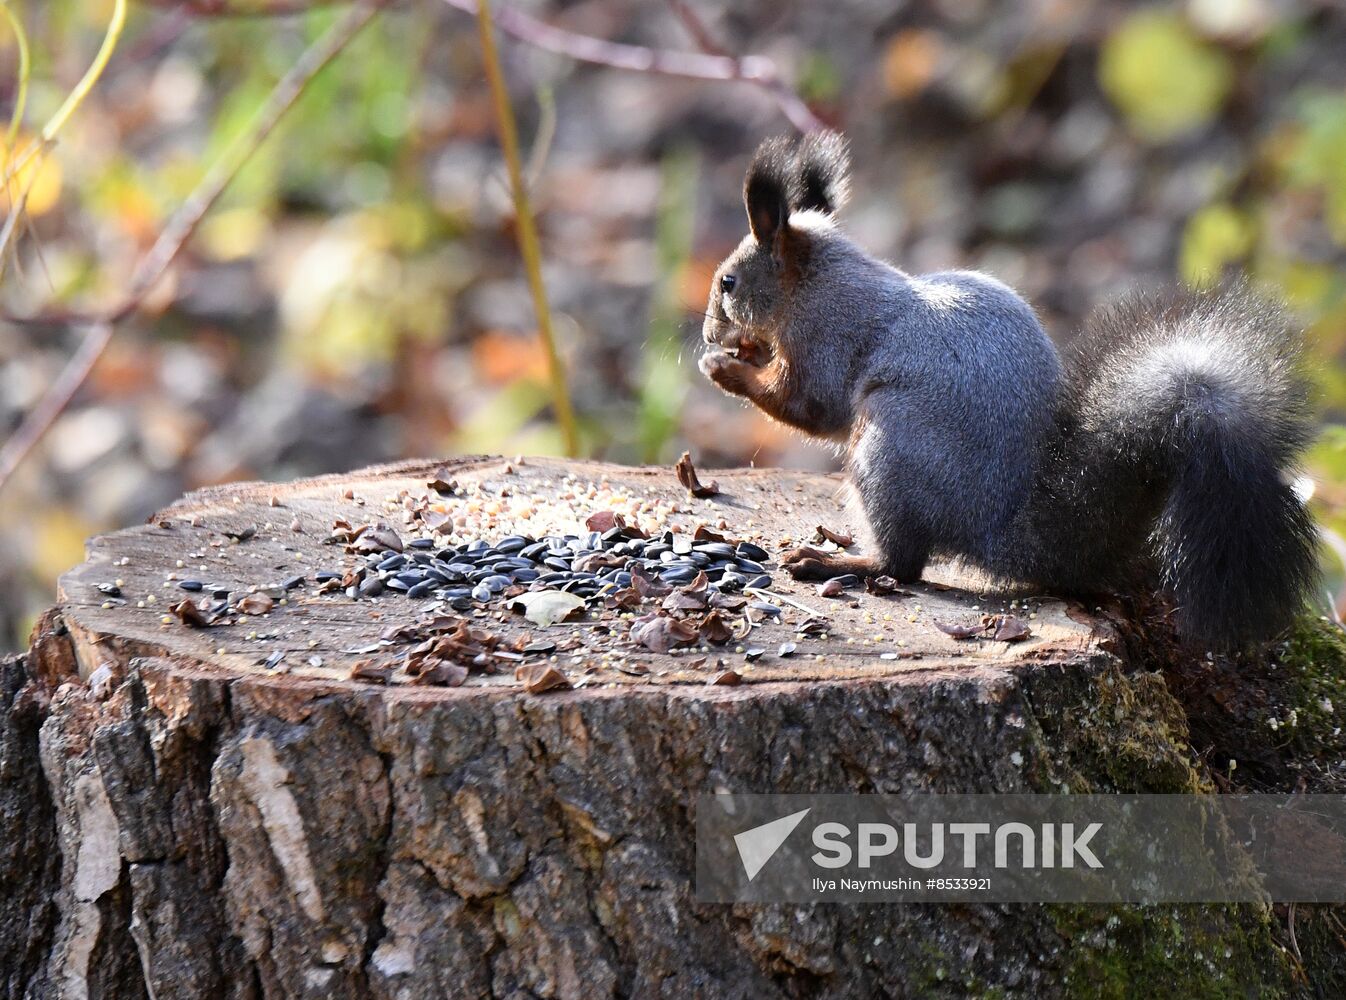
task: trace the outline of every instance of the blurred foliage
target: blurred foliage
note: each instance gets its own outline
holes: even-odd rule
[[[1234,75],[1230,59],[1224,52],[1198,38],[1180,12],[1156,7],[1139,11],[1125,19],[1104,42],[1100,56],[1100,77],[1105,90],[1126,115],[1132,127],[1145,139],[1162,142],[1204,125],[1218,112],[1232,87]]]
[[[687,308],[679,299],[679,282],[690,255],[698,175],[696,155],[684,149],[666,155],[661,165],[661,194],[656,217],[655,242],[656,281],[651,310],[650,333],[642,359],[643,375],[640,387],[637,436],[641,461],[655,463],[667,454],[669,442],[678,431],[692,367],[684,356],[681,329]]]
[[[559,452],[547,397],[545,353],[534,325],[471,18],[432,0],[411,0],[382,15],[311,88],[254,157],[139,317],[124,326],[80,395],[0,500],[0,647],[15,646],[88,535],[141,519],[189,488],[243,477],[285,478],[407,456],[461,452]],[[1019,287],[1063,340],[1096,303],[1133,285],[1178,280],[1200,286],[1242,273],[1289,301],[1310,332],[1327,429],[1309,457],[1322,521],[1346,535],[1346,228],[1346,17],[1331,3],[1203,0],[1140,5],[1098,0],[1007,5],[944,3],[791,5],[697,6],[728,50],[769,54],[814,110],[851,134],[857,167],[846,223],[864,245],[914,270],[978,266]],[[705,386],[693,367],[710,275],[744,232],[739,193],[745,156],[762,136],[788,130],[775,105],[748,85],[693,83],[576,64],[505,41],[501,50],[527,150],[549,294],[587,451],[610,460],[666,462],[687,446],[704,462],[829,466],[835,459]],[[329,5],[295,17],[191,17],[181,5],[137,3],[104,74],[45,159],[18,172],[3,200],[28,186],[27,220],[0,301],[11,313],[98,309],[118,300],[136,259],[301,52],[339,16]],[[31,52],[24,111],[4,155],[27,148],[88,70],[112,18],[112,0],[9,0]],[[68,331],[0,324],[0,436],[10,433],[76,346]],[[657,4],[528,4],[544,19],[633,44],[690,49],[678,19]],[[24,80],[16,34],[0,24],[0,109],[7,124]]]

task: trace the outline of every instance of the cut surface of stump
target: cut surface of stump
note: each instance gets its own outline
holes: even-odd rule
[[[1057,600],[983,592],[940,572],[893,595],[852,588],[836,599],[788,578],[776,561],[785,546],[814,543],[817,526],[850,532],[838,477],[759,470],[714,470],[720,494],[692,499],[670,469],[631,469],[593,463],[481,458],[395,466],[286,484],[246,484],[194,493],[141,526],[93,540],[87,562],[62,578],[59,605],[40,621],[28,656],[0,664],[0,839],[17,846],[0,875],[11,889],[0,908],[0,995],[80,997],[755,997],[922,995],[1077,996],[1115,980],[1113,948],[1130,948],[1137,963],[1181,938],[1183,995],[1215,995],[1230,976],[1249,992],[1276,985],[1285,968],[1260,912],[1228,908],[1216,914],[1137,911],[1120,946],[1104,925],[1108,911],[978,906],[725,906],[693,899],[695,800],[703,792],[1180,791],[1196,787],[1182,713],[1157,676],[1136,671],[1115,652],[1108,626]],[[382,521],[404,547],[581,533],[593,514],[615,515],[653,537],[703,528],[765,548],[771,585],[754,596],[781,608],[780,616],[727,607],[728,640],[663,654],[630,639],[630,625],[664,605],[661,596],[626,609],[598,595],[573,617],[545,629],[504,604],[508,591],[460,611],[400,593],[350,599],[342,579],[367,561],[354,532]],[[448,633],[450,617],[491,638],[480,653],[439,667],[430,680],[408,669],[417,648]],[[186,599],[202,616],[194,628],[168,607]],[[668,614],[703,624],[708,612],[692,606]],[[1227,955],[1216,970],[1199,953]]]
[[[260,672],[345,682],[352,674],[404,684],[398,657],[431,634],[417,625],[429,618],[462,617],[507,645],[556,645],[559,668],[586,685],[703,683],[728,668],[748,681],[808,681],[950,669],[995,668],[1034,657],[1088,654],[1093,647],[1091,622],[1072,618],[1064,602],[1036,598],[1013,610],[1004,595],[956,589],[959,579],[937,570],[894,595],[868,594],[862,585],[825,598],[816,586],[793,581],[774,560],[785,548],[814,542],[817,527],[846,523],[839,478],[764,470],[716,471],[720,494],[693,500],[669,469],[639,469],[552,460],[471,460],[410,464],[282,485],[248,484],[195,493],[138,527],[93,540],[87,562],[61,579],[61,609],[78,642],[91,650],[111,642],[123,655],[171,656],[235,676]],[[631,617],[596,600],[578,619],[542,629],[504,607],[501,597],[462,615],[434,598],[393,593],[353,600],[340,591],[321,594],[318,573],[342,573],[366,564],[363,556],[326,541],[343,529],[383,522],[410,554],[415,538],[441,548],[455,541],[586,533],[587,518],[611,512],[654,535],[671,530],[690,537],[698,526],[769,551],[772,589],[720,614],[733,633],[726,643],[697,642],[675,653],[656,652],[627,638]],[[206,628],[186,626],[169,609],[178,602],[209,603],[212,593],[246,599],[252,590],[259,615],[233,614]],[[466,686],[515,686],[514,664],[548,662],[551,654],[518,656],[506,653],[470,675]],[[984,613],[1004,611],[1019,616],[1032,635],[1012,644],[979,629]],[[938,628],[950,625],[979,631],[970,639],[957,639]],[[450,494],[427,485],[447,477],[458,487]],[[776,605],[779,618],[747,607],[754,602]],[[657,598],[637,606],[635,616],[661,608]],[[95,665],[97,652],[80,660]]]

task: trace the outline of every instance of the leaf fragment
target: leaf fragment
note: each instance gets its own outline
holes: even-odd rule
[[[674,467],[678,480],[694,498],[706,498],[714,496],[720,493],[717,481],[712,480],[709,485],[703,485],[700,481],[691,459],[690,452],[684,452]]]
[[[941,631],[955,639],[965,639],[975,637],[986,631],[986,624],[979,623],[974,625],[968,624],[945,623],[936,621],[935,626]]]
[[[585,606],[585,600],[574,593],[552,590],[521,593],[510,601],[511,606],[522,606],[526,618],[532,623],[541,627],[549,627],[563,620]]]
[[[570,689],[572,685],[565,673],[554,665],[548,664],[531,664],[519,666],[515,672],[516,680],[520,680],[528,693],[538,694],[549,691]]]
[[[816,527],[816,537],[819,542],[830,541],[842,548],[848,548],[854,545],[854,539],[851,534],[835,531],[821,524]]]

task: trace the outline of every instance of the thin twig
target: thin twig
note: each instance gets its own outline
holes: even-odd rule
[[[707,53],[665,50],[614,42],[558,28],[511,7],[501,6],[495,10],[494,22],[501,30],[523,42],[576,60],[630,71],[709,81],[741,81],[755,85],[771,95],[781,110],[796,128],[804,132],[822,129],[825,125],[808,107],[802,99],[783,82],[773,60],[756,55],[737,57]],[[468,13],[477,13],[477,0],[443,0],[447,5]]]
[[[718,43],[695,10],[684,0],[668,0],[668,4],[701,51],[712,55],[729,56],[730,52]]]
[[[151,7],[170,8],[192,17],[209,18],[285,17],[298,15],[326,7],[349,4],[353,0],[273,0],[264,6],[240,7],[229,0],[151,0]]]
[[[771,599],[781,603],[786,603],[817,617],[826,617],[826,612],[814,609],[795,600],[786,595],[778,593],[762,588],[745,587],[743,593]]]
[[[112,331],[111,323],[101,322],[91,327],[77,351],[20,426],[0,447],[0,490],[4,486],[21,462],[44,435],[84,382],[106,347]]]
[[[17,153],[13,147],[22,115],[21,101],[26,98],[26,78],[29,71],[26,39],[22,25],[5,6],[20,48],[20,86],[14,114],[11,120],[5,152],[3,187],[10,200],[9,208],[10,214],[0,238],[0,279],[4,276],[14,236],[23,221],[27,230],[25,215],[29,193],[41,174],[45,158],[66,122],[77,111],[102,75],[121,37],[127,15],[127,0],[114,0],[113,10],[101,45],[89,67],[56,111],[22,153]],[[18,179],[31,162],[32,167],[20,198],[16,201],[12,197],[11,183]]]
[[[480,0],[477,12],[483,61],[493,98],[499,138],[508,169],[515,208],[517,236],[534,304],[539,333],[547,354],[553,404],[562,433],[565,454],[572,457],[578,453],[578,437],[566,377],[555,341],[542,273],[540,245],[524,179],[515,121],[496,47],[489,0]]]
[[[26,32],[22,23],[6,2],[2,2],[0,8],[14,35],[18,54],[17,82],[10,122],[7,130],[5,152],[7,157],[12,153],[24,115],[31,68],[30,52]]]
[[[82,104],[105,69],[120,39],[125,23],[127,8],[127,0],[114,0],[113,11],[102,43],[88,69],[42,129],[37,139],[33,141],[23,153],[6,164],[5,181],[17,175],[39,152],[44,153],[66,122]]]
[[[305,51],[275,86],[244,132],[233,141],[187,199],[172,216],[152,247],[139,262],[131,280],[128,298],[109,318],[115,323],[133,312],[180,252],[205,215],[232,181],[242,167],[290,109],[314,77],[349,43],[377,12],[381,4],[369,1],[351,8],[316,42]]]
[[[0,448],[0,491],[23,459],[42,438],[89,375],[108,343],[114,326],[136,309],[180,252],[201,221],[238,172],[301,95],[315,76],[352,41],[382,5],[370,0],[352,8],[305,51],[274,88],[245,131],[236,138],[168,222],[158,239],[137,265],[130,282],[128,296],[120,306],[89,322],[89,330],[75,355],[12,436]]]

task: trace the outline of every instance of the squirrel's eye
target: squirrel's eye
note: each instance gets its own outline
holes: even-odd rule
[[[720,286],[723,292],[727,294],[732,292],[736,284],[736,277],[731,274],[724,274],[720,280]]]

